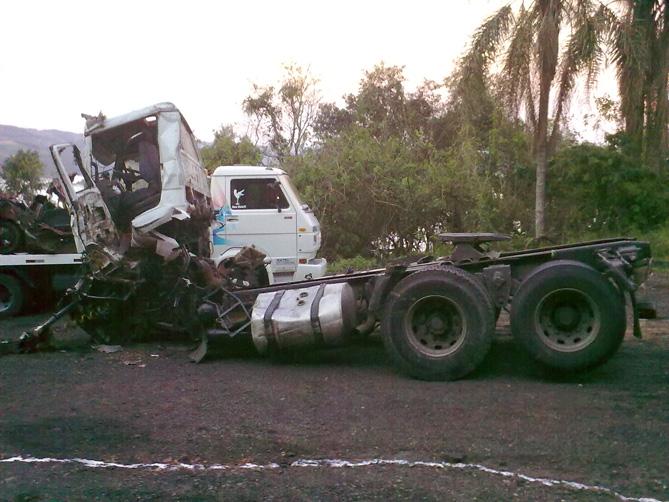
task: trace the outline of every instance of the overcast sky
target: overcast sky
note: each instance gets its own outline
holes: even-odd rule
[[[200,139],[212,139],[212,131],[222,124],[245,124],[240,102],[250,93],[252,83],[271,83],[280,78],[282,62],[308,66],[319,80],[323,100],[338,101],[344,93],[355,92],[364,72],[382,60],[389,65],[404,65],[410,90],[426,78],[440,81],[449,73],[456,58],[462,53],[473,31],[485,17],[504,4],[504,0],[322,1],[272,1],[244,0],[232,2],[189,0],[176,1],[116,0],[109,2],[62,0],[57,1],[9,0],[0,3],[0,123],[40,129],[58,129],[79,132],[84,128],[80,112],[116,115],[160,101],[172,101],[180,108]]]

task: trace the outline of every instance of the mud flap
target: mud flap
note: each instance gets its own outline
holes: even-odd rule
[[[628,291],[632,308],[633,318],[633,334],[635,338],[642,339],[642,333],[639,320],[639,309],[635,293],[632,290]]]
[[[632,308],[633,320],[633,336],[640,339],[642,335],[639,319],[639,309],[635,293],[638,286],[628,275],[625,271],[631,269],[631,265],[619,253],[616,258],[608,257],[601,251],[598,255],[600,263],[604,265],[607,270],[605,274],[613,280],[623,293],[628,292]]]

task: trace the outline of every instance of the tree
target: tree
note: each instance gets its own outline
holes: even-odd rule
[[[669,0],[621,0],[622,14],[617,18],[611,13],[612,24],[611,29],[614,40],[613,54],[617,70],[619,92],[621,100],[621,109],[626,134],[635,153],[640,154],[644,161],[657,169],[666,165],[667,151],[669,147],[668,127],[669,115],[668,88],[669,58]]]
[[[28,150],[19,150],[17,153],[7,158],[2,168],[2,177],[6,185],[6,189],[10,194],[22,197],[27,203],[43,185],[41,178],[43,166],[36,151]]]
[[[448,231],[457,232],[495,229],[517,234],[530,228],[526,192],[531,188],[527,134],[520,121],[508,119],[500,110],[488,86],[471,102],[484,103],[473,122],[476,127],[476,137],[457,133],[460,100],[446,102],[439,96],[437,84],[427,81],[413,91],[407,91],[402,68],[381,63],[365,73],[356,93],[346,95],[344,108],[330,103],[321,105],[315,128],[318,144],[299,158],[292,158],[283,166],[291,172],[302,194],[314,209],[324,228],[323,252],[330,257],[349,257],[360,254],[390,255],[425,252],[436,234]]]
[[[460,62],[455,86],[463,96],[473,95],[489,84],[491,69],[500,63],[503,94],[509,112],[514,116],[522,116],[533,134],[533,150],[536,168],[535,181],[535,238],[545,237],[546,180],[549,160],[555,150],[567,105],[578,74],[586,73],[589,86],[596,80],[610,26],[607,8],[591,0],[535,0],[526,8],[522,4],[516,14],[509,5],[502,8],[482,24],[474,34],[470,48]],[[561,33],[566,30],[566,37]],[[551,100],[553,112],[551,117]]]
[[[649,231],[666,226],[669,215],[669,194],[666,189],[667,183],[667,173],[658,173],[641,163],[636,155],[630,155],[616,143],[616,136],[609,136],[609,145],[603,146],[584,143],[561,149],[552,160],[552,166],[559,174],[550,185],[549,198],[560,200],[560,208],[554,210],[552,216],[558,236],[562,237],[585,234],[603,235],[613,233],[623,234]]]
[[[302,153],[305,147],[309,142],[320,99],[317,87],[318,81],[310,75],[308,70],[294,65],[286,65],[284,77],[277,90],[274,86],[263,86],[253,83],[253,92],[243,101],[243,111],[252,118],[255,135],[258,139],[267,141],[279,161],[289,156],[296,156]]]
[[[301,157],[291,158],[285,166],[291,173],[302,195],[314,210],[322,224],[324,237],[322,251],[327,257],[381,256],[400,255],[424,252],[434,235],[447,230],[458,231],[476,228],[479,218],[477,199],[491,192],[483,179],[467,172],[446,152],[434,150],[429,144],[419,145],[420,139],[410,142],[396,136],[378,140],[371,130],[356,124]]]
[[[232,126],[222,126],[219,130],[214,132],[215,136],[212,144],[204,147],[201,150],[204,166],[211,175],[217,167],[223,165],[257,165],[261,163],[263,155],[260,149],[246,136],[239,138],[235,133]]]
[[[353,125],[369,129],[375,138],[382,140],[392,137],[408,139],[413,135],[431,136],[431,128],[440,104],[440,99],[435,91],[438,86],[434,82],[426,81],[413,93],[406,92],[404,85],[405,79],[402,66],[390,66],[380,63],[371,70],[365,72],[364,78],[360,82],[357,94],[349,94],[345,96],[345,108],[340,108],[329,102],[320,106],[315,125],[315,131],[320,140],[335,136]]]

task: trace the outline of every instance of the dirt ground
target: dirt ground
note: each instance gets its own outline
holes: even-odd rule
[[[156,343],[124,348],[122,352],[106,354],[86,349],[0,357],[0,500],[358,500],[407,499],[452,500],[620,500],[610,491],[544,484],[473,467],[380,465],[352,467],[300,467],[293,464],[300,459],[382,459],[478,464],[497,471],[603,487],[628,497],[669,500],[669,320],[644,321],[645,339],[628,338],[612,361],[589,374],[558,379],[528,360],[502,324],[491,353],[479,370],[465,380],[443,383],[418,382],[396,374],[386,360],[382,345],[375,338],[365,345],[307,354],[296,360],[277,362],[255,356],[242,347],[198,366],[188,362],[186,346]],[[82,464],[1,462],[17,455],[66,459],[80,458],[119,463],[228,464],[233,467],[223,470],[93,468]],[[655,276],[647,289],[663,317],[669,316],[669,274]],[[0,323],[1,337],[14,336],[40,318],[33,316]],[[278,464],[269,469],[236,467],[246,463]]]

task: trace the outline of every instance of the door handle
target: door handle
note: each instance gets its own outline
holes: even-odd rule
[[[226,221],[238,221],[238,217],[226,217]]]
[[[291,216],[283,216],[285,217],[283,218],[288,220],[294,218]]]

